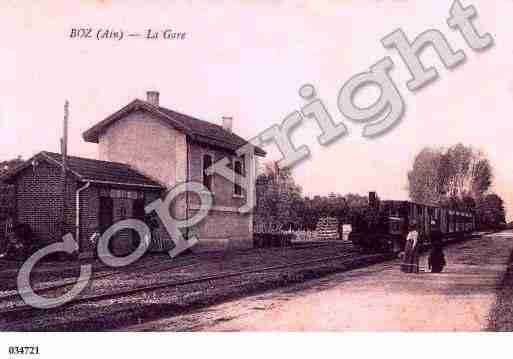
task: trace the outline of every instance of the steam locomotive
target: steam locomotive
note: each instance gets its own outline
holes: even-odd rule
[[[436,230],[441,232],[443,240],[455,237],[462,237],[475,229],[475,218],[473,213],[469,211],[459,211],[438,207],[425,205],[407,201],[393,201],[389,200],[380,202],[372,191],[369,195],[369,207],[360,215],[356,215],[351,222],[352,228],[349,238],[355,245],[374,252],[397,253],[403,250],[410,223],[415,223],[421,239],[426,244],[430,243],[431,232]]]

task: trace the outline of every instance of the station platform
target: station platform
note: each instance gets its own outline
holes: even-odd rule
[[[485,235],[480,238],[451,245],[444,249],[448,264],[443,273],[435,274],[427,273],[427,253],[421,257],[422,272],[418,274],[407,274],[400,271],[400,260],[394,260],[347,272],[333,274],[322,278],[213,306],[200,312],[144,324],[145,329],[171,330],[254,331],[312,331],[475,331],[486,330],[489,325],[489,318],[497,299],[497,292],[508,264],[513,247],[513,232],[505,231],[496,234]],[[191,320],[195,326],[190,327]]]

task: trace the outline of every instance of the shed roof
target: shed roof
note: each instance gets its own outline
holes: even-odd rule
[[[68,172],[81,182],[87,182],[116,185],[153,188],[158,189],[164,188],[159,183],[144,175],[126,164],[114,162],[103,161],[73,156],[68,156],[67,166]],[[41,160],[55,166],[62,167],[62,158],[61,154],[46,151],[42,151],[34,156],[23,165],[6,174],[2,179],[6,182],[10,182],[24,169],[32,165],[36,161]]]

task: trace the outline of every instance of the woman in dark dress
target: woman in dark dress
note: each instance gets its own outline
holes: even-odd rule
[[[428,258],[428,267],[432,273],[441,273],[446,264],[445,256],[443,252],[442,241],[442,235],[440,231],[433,231],[432,234],[432,248],[430,254]]]

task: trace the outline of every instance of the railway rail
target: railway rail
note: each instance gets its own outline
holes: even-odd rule
[[[129,280],[135,277],[159,271],[169,271],[178,270],[183,271],[196,266],[207,260],[211,263],[220,262],[225,260],[225,255],[215,253],[208,256],[198,255],[175,261],[164,263],[149,263],[137,264],[124,268],[110,271],[106,273],[92,274],[90,281],[110,278],[130,272],[137,272],[123,280]],[[302,243],[293,247],[287,247],[287,249],[306,250],[329,247],[333,249],[347,248],[348,251],[353,254],[357,251],[351,243],[345,242],[335,244],[331,243]],[[78,281],[73,278],[67,278],[65,281],[57,284],[36,288],[34,291],[38,294],[48,294],[75,285]],[[6,312],[1,309],[2,304],[17,299],[21,299],[20,294],[16,291],[11,290],[4,294],[0,294],[0,313]],[[246,250],[235,253],[240,261],[244,256],[254,256],[255,252]],[[145,286],[146,289],[152,286]],[[182,281],[185,283],[190,281]],[[130,292],[131,289],[125,291]]]
[[[318,258],[311,260],[291,262],[278,265],[257,267],[253,269],[208,275],[181,281],[167,281],[152,285],[138,287],[127,290],[119,290],[97,295],[82,296],[58,308],[44,310],[36,309],[26,305],[18,306],[1,312],[0,327],[4,330],[67,330],[101,328],[115,328],[120,321],[128,321],[138,317],[149,318],[164,314],[160,311],[156,312],[141,308],[146,307],[153,308],[151,304],[140,304],[149,298],[162,297],[167,304],[163,306],[168,310],[172,308],[173,315],[180,312],[185,307],[192,308],[209,304],[241,295],[307,279],[318,277],[316,273],[321,268],[330,273],[337,271],[356,267],[358,263],[368,263],[383,260],[382,255],[355,256],[353,251],[340,255]],[[79,313],[81,318],[88,318],[81,321],[73,320],[62,325],[62,316],[74,317],[75,313]],[[102,308],[102,314],[98,310],[91,308]],[[95,325],[99,320],[103,323]],[[182,300],[186,297],[185,304]],[[47,324],[55,322],[59,324]],[[112,306],[113,302],[118,305]],[[118,319],[107,319],[114,317]]]
[[[60,307],[70,306],[70,305],[124,297],[135,294],[171,287],[178,287],[191,284],[195,284],[240,276],[248,274],[255,274],[301,266],[309,265],[317,263],[324,263],[331,261],[350,259],[359,259],[351,253],[343,255],[321,258],[313,260],[304,261],[254,269],[229,273],[215,274],[182,281],[172,281],[151,285],[138,287],[126,290],[121,290],[95,295],[89,295],[77,298]],[[28,310],[32,311],[34,308],[27,305],[21,305],[13,308],[1,311],[0,313],[5,315],[18,314],[22,314]],[[369,255],[364,258],[379,256],[380,255]]]

